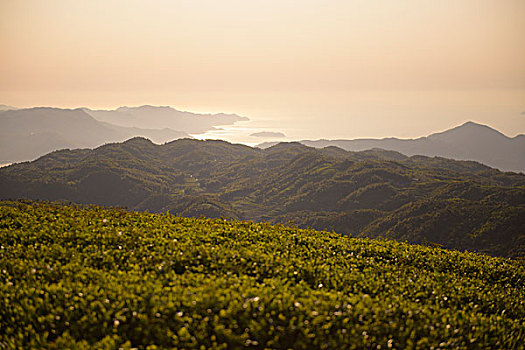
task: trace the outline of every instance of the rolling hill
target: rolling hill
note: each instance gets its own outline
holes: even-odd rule
[[[375,150],[359,152],[349,152],[336,147],[317,149],[297,143],[282,143],[264,150],[220,141],[201,141],[183,138],[159,146],[144,138],[135,138],[122,143],[108,144],[92,150],[66,150],[51,153],[32,162],[16,164],[0,169],[0,198],[7,199],[23,198],[49,200],[63,200],[80,203],[127,207],[131,209],[174,213],[184,216],[226,217],[276,223],[293,222],[300,227],[311,227],[361,237],[387,238],[421,244],[436,244],[447,248],[482,252],[493,255],[521,258],[525,257],[525,174],[504,173],[475,162],[456,161],[444,158],[417,156],[408,157],[396,152]]]
[[[65,348],[128,349],[132,348],[297,349],[405,349],[409,348],[520,349],[525,341],[525,270],[523,262],[389,241],[353,238],[332,233],[241,221],[182,218],[167,214],[155,214],[30,202],[1,202],[0,207],[0,324],[0,348]]]
[[[428,136],[415,139],[401,139],[395,138],[342,140],[304,140],[299,142],[308,146],[322,148],[329,146],[336,146],[349,151],[360,151],[377,148],[396,151],[408,156],[419,155],[444,157],[459,160],[468,160],[477,161],[492,167],[505,171],[512,171],[525,173],[525,135],[518,135],[512,138],[506,136],[498,131],[487,126],[472,122],[468,122],[460,126],[439,133],[435,133]],[[274,142],[259,144],[260,148],[266,148],[275,144]]]

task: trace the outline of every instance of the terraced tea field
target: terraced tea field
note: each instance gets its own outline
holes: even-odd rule
[[[34,202],[3,202],[0,207],[0,348],[203,348],[228,349],[232,348],[329,349],[374,348],[379,349],[432,348],[522,348],[525,343],[525,270],[523,262],[513,260],[387,241],[354,238],[337,234],[241,221],[183,218],[165,214],[148,214],[96,207],[85,208]]]

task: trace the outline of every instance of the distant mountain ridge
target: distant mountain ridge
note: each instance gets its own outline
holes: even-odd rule
[[[360,151],[377,148],[396,151],[408,156],[419,155],[444,157],[459,160],[473,160],[504,171],[512,171],[525,173],[525,135],[521,134],[511,138],[488,126],[472,122],[467,122],[461,125],[445,131],[414,139],[385,138],[381,139],[357,139],[347,140],[343,139],[331,140],[303,140],[299,142],[305,145],[318,148],[323,148],[329,146],[336,146],[349,151]],[[259,148],[266,148],[275,144],[275,141],[259,144]]]
[[[0,111],[0,163],[32,160],[46,153],[56,150],[70,148],[90,148],[99,146],[105,143],[123,141],[131,137],[139,135],[150,138],[156,142],[164,142],[183,137],[189,137],[188,133],[167,129],[160,130],[124,127],[98,121],[81,109],[63,109],[47,107],[35,107],[35,108]]]
[[[212,129],[217,125],[229,124],[246,118],[228,114],[218,114],[212,115],[181,112],[169,107],[142,106],[138,107],[122,107],[113,111],[94,111],[86,108],[66,109],[47,107],[39,107],[19,109],[2,105],[0,109],[0,163],[7,163],[31,160],[50,152],[61,149],[86,148],[91,148],[112,142],[121,142],[127,139],[138,136],[145,137],[157,143],[162,143],[181,138],[188,138],[190,132],[201,132]],[[167,127],[169,124],[178,128]]]
[[[156,106],[145,105],[138,107],[120,107],[114,110],[93,110],[85,108],[83,110],[98,120],[103,121],[122,126],[146,128],[169,128],[175,130],[181,130],[190,134],[196,134],[205,132],[214,128],[215,126],[232,124],[237,121],[248,120],[248,118],[232,114],[219,113],[215,114],[200,114],[184,111],[180,111],[168,106]]]
[[[265,131],[260,131],[262,132],[257,132],[250,134],[250,136],[255,137],[264,137],[273,138],[286,137],[286,135],[285,134],[281,132]]]
[[[14,110],[18,109],[18,108],[6,105],[0,104],[0,111],[10,110]]]

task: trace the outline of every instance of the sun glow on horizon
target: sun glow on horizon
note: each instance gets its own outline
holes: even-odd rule
[[[341,130],[347,136],[413,136],[475,118],[512,134],[525,132],[525,79],[525,21],[525,3],[520,0],[467,0],[452,2],[420,1],[309,0],[298,3],[290,0],[250,1],[230,0],[219,2],[209,0],[189,1],[129,1],[5,0],[0,5],[0,44],[3,50],[0,68],[0,103],[24,107],[40,105],[63,107],[115,108],[124,105],[171,105],[178,109],[200,112],[227,112],[245,115],[259,124],[277,120],[286,126],[308,124],[302,135],[307,137],[320,130],[325,137],[336,137]]]

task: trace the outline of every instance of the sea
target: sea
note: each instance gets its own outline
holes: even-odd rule
[[[248,121],[237,122],[233,125],[221,126],[202,134],[192,134],[196,139],[221,139],[235,143],[241,143],[253,146],[269,141],[294,141],[308,139],[342,139],[395,137],[400,138],[416,138],[443,131],[470,121],[488,125],[511,137],[525,132],[525,89],[489,90],[469,90],[337,91],[307,91],[290,93],[279,91],[238,95],[225,93],[206,96],[207,103],[189,105],[188,109],[197,112],[229,112],[248,117]],[[261,131],[281,133],[286,136],[274,137],[259,137],[252,135]]]

